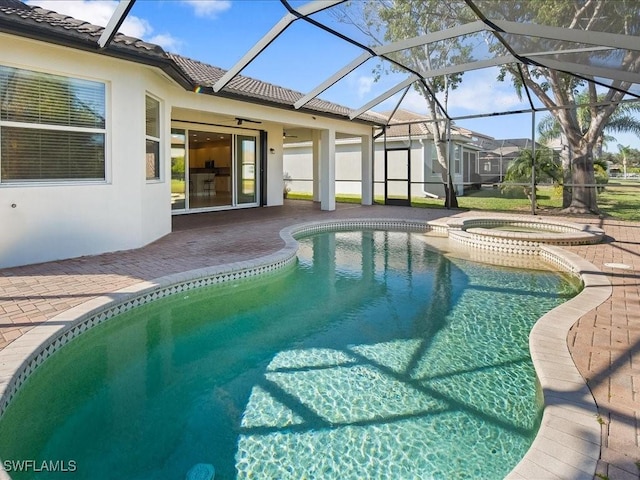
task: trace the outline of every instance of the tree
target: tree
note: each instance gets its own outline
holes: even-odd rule
[[[339,21],[353,25],[366,35],[374,46],[418,36],[452,27],[463,21],[475,20],[469,10],[458,8],[460,2],[454,1],[450,3],[439,0],[375,0],[367,2],[355,1],[336,8],[333,12]],[[440,93],[443,98],[443,106],[446,111],[448,92],[458,86],[462,78],[461,73],[435,77],[414,84],[415,88],[426,100],[431,120],[427,125],[433,137],[445,191],[445,207],[456,208],[458,204],[449,168],[447,141],[447,131],[448,123],[435,95]],[[412,71],[426,72],[453,64],[470,62],[472,47],[457,37],[449,40],[391,53],[387,56],[395,63],[379,64],[375,69],[376,80],[387,71],[408,73],[407,68],[402,68],[398,64],[408,66]]]
[[[621,159],[621,161],[623,168],[623,178],[627,178],[627,174],[628,158],[631,154],[631,150],[630,146],[624,146],[620,144],[618,144],[618,148]]]
[[[568,210],[577,213],[597,212],[594,166],[594,151],[603,138],[603,130],[632,85],[631,81],[615,79],[606,88],[596,83],[597,78],[584,73],[577,75],[543,67],[541,62],[525,61],[504,65],[497,79],[504,80],[509,77],[520,94],[525,88],[539,99],[557,121],[572,153],[569,184],[573,185]],[[482,1],[482,14],[488,19],[508,19],[514,23],[531,24],[580,30],[610,32],[626,36],[640,36],[640,2],[635,0],[530,0],[526,2]],[[359,17],[345,16],[378,43],[402,39],[435,32],[453,26],[458,26],[478,18],[463,0],[373,0],[369,2],[351,2],[364,14]],[[578,42],[550,40],[541,35],[508,35],[508,42],[514,51],[531,52],[552,52],[563,48],[568,55],[548,53],[540,58],[568,58],[587,65],[615,65],[619,71],[640,72],[640,49],[588,49]],[[460,37],[408,49],[398,53],[396,57],[421,72],[427,72],[431,69],[464,63],[471,58],[470,43]],[[432,95],[442,92],[446,93],[460,82],[460,74],[449,77],[433,78],[417,87],[425,96],[434,119],[442,118]],[[447,184],[451,186],[443,145],[445,137],[439,122],[433,122],[433,127],[439,160],[447,177]],[[511,55],[504,42],[505,34],[486,35],[489,50],[496,56]],[[579,102],[576,94],[584,90],[587,96],[585,111],[590,119],[586,124],[588,128],[582,130],[578,112]],[[394,66],[392,70],[403,70]]]
[[[640,150],[629,146],[618,145],[619,152],[616,157],[618,158],[618,163],[622,165],[626,162],[628,171],[633,169],[637,170],[640,166]]]
[[[597,193],[603,192],[605,188],[604,185],[608,183],[609,177],[607,172],[607,168],[606,161],[601,158],[595,158],[594,161],[594,173],[595,181],[597,185]]]
[[[595,140],[593,156],[594,160],[602,157],[602,151],[605,144],[616,139],[612,134],[621,133],[635,133],[640,135],[640,119],[635,114],[640,113],[640,103],[620,103],[612,113],[608,121],[603,127],[599,138]],[[565,137],[562,127],[557,118],[550,114],[542,118],[538,125],[539,142],[546,143],[560,138],[563,145],[562,157],[565,183],[571,183],[571,158],[564,149]],[[587,90],[575,95],[577,105],[582,105],[576,108],[577,126],[582,136],[586,135],[590,128],[593,118],[588,105],[589,98]],[[571,202],[571,188],[566,186],[563,190],[563,208],[569,207]],[[604,94],[598,95],[598,101],[605,101]],[[594,170],[595,179],[598,184],[598,173]]]
[[[501,188],[503,192],[515,188],[522,188],[533,205],[533,191],[531,185],[533,158],[533,154],[531,149],[525,149],[520,152],[519,156],[510,163],[506,172],[503,185]],[[536,149],[535,156],[535,177],[536,183],[542,181],[551,181],[555,184],[559,183],[562,177],[562,170],[559,164],[554,160],[552,150],[545,148]]]
[[[573,185],[568,211],[578,213],[597,212],[596,191],[591,185],[595,184],[594,163],[594,152],[605,128],[632,83],[615,79],[604,93],[600,93],[593,79],[585,75],[579,77],[542,67],[538,64],[525,64],[520,66],[513,64],[503,67],[501,79],[509,75],[519,92],[525,86],[536,95],[557,121],[572,153],[570,181]],[[556,27],[609,32],[632,36],[640,34],[640,2],[633,0],[608,1],[604,0],[530,0],[523,9],[520,4],[509,2],[491,2],[487,4],[492,11],[485,11],[488,17],[508,18],[516,22],[528,23],[532,22]],[[633,50],[605,50],[590,53],[590,59],[602,64],[615,60],[622,70],[635,71],[640,70],[640,52]],[[585,87],[588,104],[584,110],[589,120],[582,123],[579,113],[578,92]],[[541,38],[534,44],[539,51],[551,50],[558,46]],[[494,52],[504,52],[504,46],[497,41],[492,47]]]

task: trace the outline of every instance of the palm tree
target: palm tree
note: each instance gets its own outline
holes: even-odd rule
[[[533,160],[533,154],[531,149],[526,149],[521,151],[518,157],[511,162],[507,169],[502,188],[503,191],[515,188],[522,188],[525,194],[533,205],[533,200],[531,184]],[[555,184],[559,183],[562,177],[562,170],[559,164],[554,160],[552,151],[547,148],[536,149],[535,158],[535,177],[536,183],[539,181],[551,181]]]
[[[622,159],[623,171],[623,178],[627,179],[627,160],[630,155],[631,151],[631,147],[629,146],[624,146],[620,144],[617,145],[619,152],[619,153]]]
[[[634,133],[640,136],[640,119],[637,115],[640,111],[640,102],[620,103],[605,125],[600,136],[597,141],[596,158],[601,157],[604,144],[615,140],[612,134],[627,133]],[[559,138],[563,147],[561,154],[564,183],[571,184],[571,159],[565,150],[566,140],[560,124],[555,117],[549,114],[542,118],[538,125],[538,140],[542,143],[548,143]],[[585,91],[576,95],[576,104],[581,105],[576,109],[575,114],[581,136],[587,133],[591,126],[592,114],[588,105],[588,92]],[[568,207],[571,201],[570,187],[564,187],[563,192],[563,208]],[[605,95],[600,95],[598,99],[603,100]]]

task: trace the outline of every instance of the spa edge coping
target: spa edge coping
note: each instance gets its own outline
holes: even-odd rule
[[[586,382],[579,373],[570,355],[566,340],[569,329],[579,318],[608,299],[612,290],[609,280],[597,267],[575,254],[556,246],[539,245],[533,250],[527,248],[526,254],[536,254],[559,268],[580,278],[584,288],[578,295],[542,316],[530,331],[529,344],[531,356],[544,402],[544,409],[539,430],[527,453],[506,478],[511,479],[567,478],[592,480],[600,454],[601,442],[600,426],[596,404]],[[133,308],[170,295],[206,286],[255,276],[294,265],[298,246],[297,237],[325,231],[365,229],[446,233],[459,227],[445,222],[392,219],[350,219],[311,222],[294,225],[280,230],[280,236],[286,245],[275,253],[250,260],[191,270],[137,283],[107,295],[99,296],[63,312],[33,328],[0,351],[0,418],[30,374],[52,354],[81,333],[117,315]],[[11,478],[1,468],[0,479]],[[482,249],[494,249],[485,245],[474,245]]]

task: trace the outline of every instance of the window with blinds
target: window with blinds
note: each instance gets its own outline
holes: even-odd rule
[[[0,183],[13,183],[39,181],[58,181],[105,180],[105,87],[103,83],[48,74],[0,65]]]
[[[147,95],[146,98],[146,180],[160,180],[160,105],[159,101]]]

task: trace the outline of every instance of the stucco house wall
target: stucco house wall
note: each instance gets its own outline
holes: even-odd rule
[[[444,198],[444,188],[441,175],[441,169],[433,150],[433,142],[425,138],[411,139],[410,150],[411,172],[411,196],[423,196],[427,194]],[[360,143],[357,138],[336,141],[336,194],[349,194],[360,195],[362,190],[360,158]],[[292,177],[289,185],[292,192],[309,194],[313,193],[312,174],[312,142],[284,143],[284,153],[283,170]],[[375,141],[374,162],[374,192],[376,196],[384,196],[385,169],[384,140],[380,138]],[[387,139],[387,149],[410,148],[408,139]],[[460,172],[453,175],[454,183],[458,196],[464,193],[462,166]],[[388,153],[400,162],[406,158],[406,152],[393,151]],[[397,178],[407,174],[402,170],[388,173],[389,177]],[[461,143],[455,143],[465,149]]]
[[[111,251],[133,248],[147,243],[170,231],[170,211],[166,200],[170,189],[166,182],[147,183],[145,179],[145,95],[147,91],[163,97],[167,94],[167,82],[150,69],[117,59],[101,57],[71,49],[1,34],[0,64],[8,66],[106,83],[106,181],[83,181],[22,184],[3,184],[0,190],[0,222],[2,233],[0,237],[0,266],[4,267]],[[165,104],[163,111],[163,131],[168,134],[170,113]]]
[[[141,247],[171,232],[171,127],[176,118],[206,124],[217,124],[222,116],[252,118],[260,122],[249,126],[255,132],[261,130],[267,133],[265,207],[283,204],[283,134],[285,125],[292,125],[320,133],[329,132],[355,136],[371,136],[371,125],[248,102],[188,91],[156,67],[12,35],[0,32],[0,65],[67,77],[102,82],[105,86],[106,121],[105,130],[105,179],[96,181],[73,181],[0,183],[0,268],[23,265]],[[160,179],[151,180],[146,179],[145,98],[148,94],[160,102]],[[362,164],[362,148],[354,152],[354,161]],[[324,162],[333,162],[334,158],[325,156]]]

